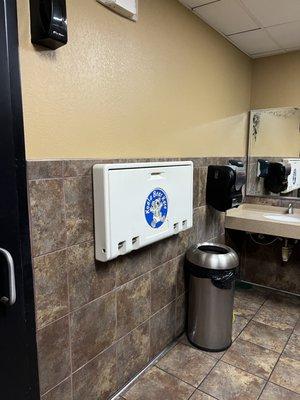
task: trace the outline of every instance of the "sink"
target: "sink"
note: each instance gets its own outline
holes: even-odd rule
[[[284,222],[299,223],[300,225],[300,217],[292,214],[265,214],[264,217],[268,219],[280,222]]]
[[[237,208],[231,209],[226,212],[225,225],[226,228],[248,232],[256,233],[300,240],[300,209],[295,208],[294,213],[289,215],[286,208],[268,205],[259,204],[250,204],[244,203]]]

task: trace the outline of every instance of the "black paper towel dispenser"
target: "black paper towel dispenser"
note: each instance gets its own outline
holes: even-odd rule
[[[269,162],[268,173],[264,180],[264,185],[266,190],[273,193],[280,193],[286,190],[288,186],[288,177],[291,172],[291,164],[282,162]]]
[[[30,0],[31,26],[31,39],[32,43],[47,47],[51,49],[56,49],[66,44],[68,40],[67,27],[66,0]]]
[[[224,211],[238,206],[242,201],[242,188],[246,181],[246,173],[244,165],[241,161],[234,160],[230,160],[228,165],[223,166],[217,165],[212,165],[208,167],[206,197],[207,204],[220,211]]]

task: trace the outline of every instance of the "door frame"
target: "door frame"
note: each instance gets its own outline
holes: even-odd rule
[[[25,332],[26,354],[28,358],[29,366],[27,373],[28,384],[27,385],[26,398],[24,392],[24,399],[29,400],[36,400],[40,399],[39,388],[37,350],[34,299],[33,276],[31,253],[29,218],[27,192],[27,182],[24,131],[20,71],[17,14],[17,9],[16,0],[0,0],[4,3],[6,18],[7,56],[9,68],[11,109],[12,111],[12,133],[14,145],[14,152],[16,171],[16,181],[18,197],[19,230],[20,234],[18,240],[20,249],[23,280],[23,289],[25,313]]]

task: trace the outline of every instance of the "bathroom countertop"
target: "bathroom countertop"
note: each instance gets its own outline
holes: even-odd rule
[[[279,207],[264,205],[249,204],[245,203],[237,208],[231,209],[226,212],[225,225],[226,228],[251,232],[296,239],[300,239],[300,209],[294,210],[293,216],[298,217],[299,221],[277,221],[269,218],[272,216],[276,216],[281,217],[287,215],[287,209],[283,207]]]

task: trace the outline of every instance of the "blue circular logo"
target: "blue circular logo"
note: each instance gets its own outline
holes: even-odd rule
[[[164,190],[160,188],[156,188],[149,194],[146,200],[145,205],[144,211],[146,220],[149,225],[153,228],[159,228],[165,222],[168,211],[168,202],[167,195]]]

